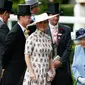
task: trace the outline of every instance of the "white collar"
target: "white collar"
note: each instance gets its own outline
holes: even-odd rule
[[[54,28],[58,29],[58,24],[54,26],[49,22],[49,24],[50,28]]]
[[[0,20],[3,22],[4,22],[2,18],[0,16]]]
[[[18,22],[18,23],[22,30],[24,32],[26,28],[24,27]]]
[[[31,18],[34,22],[35,20],[35,16],[37,15],[33,14],[32,13]]]

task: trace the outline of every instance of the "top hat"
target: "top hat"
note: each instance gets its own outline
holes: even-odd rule
[[[30,6],[26,4],[18,4],[17,13],[17,15],[25,16],[26,15],[31,15]]]
[[[37,6],[42,3],[37,0],[25,0],[25,3],[29,5],[30,5],[31,9],[32,8]]]
[[[30,26],[35,25],[37,23],[42,22],[49,19],[54,17],[58,15],[57,14],[50,16],[49,17],[47,13],[43,13],[39,15],[35,15],[35,21],[27,26]]]
[[[60,14],[60,12],[59,3],[55,3],[51,2],[47,4],[48,9],[47,12],[49,14]]]
[[[5,12],[5,10],[9,12],[12,12],[12,7],[13,3],[11,1],[5,0],[0,0],[0,10],[4,10]]]
[[[85,3],[85,0],[76,0],[76,3]]]
[[[12,8],[13,3],[11,1],[7,1],[5,4],[5,9],[9,12],[13,13]]]
[[[85,29],[84,28],[80,28],[77,32],[76,30],[76,39],[74,40],[80,40],[80,39],[85,37]]]
[[[5,2],[8,0],[0,0],[0,9],[4,9],[5,8],[4,5],[5,7]]]

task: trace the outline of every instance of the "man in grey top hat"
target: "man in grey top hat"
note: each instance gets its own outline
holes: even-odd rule
[[[25,0],[25,3],[29,5],[30,5],[32,15],[37,15],[39,11],[39,5],[42,3],[37,0]]]
[[[1,60],[2,56],[1,55],[3,51],[3,47],[5,44],[5,38],[7,34],[9,31],[9,29],[6,24],[8,20],[9,16],[11,12],[12,4],[14,4],[10,1],[4,0],[0,0],[0,77],[1,75],[2,69]]]
[[[37,15],[39,11],[39,5],[42,3],[37,0],[25,0],[25,3],[29,5],[30,5],[32,15],[31,19],[32,17],[32,21],[33,23],[35,19],[35,15]],[[32,27],[31,25],[28,29],[29,31],[29,35],[33,33],[36,29],[36,26],[34,24]]]

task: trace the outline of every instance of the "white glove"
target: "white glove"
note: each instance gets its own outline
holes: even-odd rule
[[[56,74],[55,69],[51,70],[53,71],[49,70],[47,73],[47,81],[52,81]]]
[[[50,77],[54,76],[52,75],[52,71],[50,69],[47,73]]]
[[[58,60],[60,60],[60,56],[58,54],[53,60],[53,61]]]
[[[83,83],[81,84],[85,85],[85,78],[83,78],[79,77],[78,79],[80,83]]]
[[[52,75],[53,77],[52,72],[50,69],[47,73],[47,81],[51,81],[52,79]]]

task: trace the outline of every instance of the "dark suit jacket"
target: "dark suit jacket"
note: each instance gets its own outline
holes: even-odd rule
[[[0,60],[1,58],[1,53],[3,52],[2,49],[4,45],[5,41],[5,38],[9,31],[9,29],[5,23],[3,23],[0,19]]]
[[[3,23],[0,19],[0,75],[1,73],[2,68],[1,61],[2,56],[1,55],[3,51],[3,47],[5,44],[5,38],[9,31],[9,29],[5,23]]]
[[[62,36],[60,36],[60,40],[58,40],[57,53],[60,57],[60,61],[62,62],[62,66],[56,69],[56,76],[53,82],[52,81],[52,85],[55,85],[53,84],[58,85],[72,85],[72,81],[70,67],[69,57],[71,52],[72,43],[71,42],[71,37],[70,33],[71,31],[70,27],[63,25],[59,24],[58,30],[60,31],[58,32],[62,34]],[[50,29],[49,25],[47,29],[46,28],[46,33],[51,36],[51,40],[52,38]],[[53,42],[52,45],[53,47]]]
[[[6,44],[4,48],[4,53],[2,54],[3,58],[2,59],[2,63],[3,67],[5,70],[2,80],[3,85],[17,85],[17,84],[19,81],[22,75],[25,71],[26,66],[24,58],[24,53],[25,43],[25,39],[26,41],[24,34],[22,30],[18,24],[16,24],[11,30],[8,34],[6,38]]]

